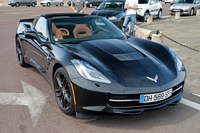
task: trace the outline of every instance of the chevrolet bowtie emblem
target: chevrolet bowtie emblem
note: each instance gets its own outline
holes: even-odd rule
[[[145,77],[148,79],[155,82],[156,83],[157,83],[158,77],[158,75],[156,75],[155,78],[151,78],[147,76]]]

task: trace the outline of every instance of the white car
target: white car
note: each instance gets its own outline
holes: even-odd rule
[[[147,19],[150,15],[155,16],[159,18],[163,17],[162,16],[162,4],[157,0],[138,0],[138,6],[137,15],[138,17],[142,17],[144,21],[147,21]]]
[[[173,4],[173,0],[164,0],[165,5],[167,3]]]
[[[52,5],[61,6],[65,5],[64,4],[63,0],[42,0],[40,3],[40,5],[44,6],[48,6],[48,7]]]

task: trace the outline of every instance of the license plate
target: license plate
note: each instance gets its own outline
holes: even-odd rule
[[[177,12],[181,11],[176,9],[173,11]]]
[[[159,93],[149,94],[144,94],[140,95],[140,103],[147,103],[160,101],[165,99],[171,96],[172,94],[172,88],[170,89]]]

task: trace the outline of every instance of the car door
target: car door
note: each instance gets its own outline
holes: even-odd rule
[[[155,16],[156,15],[158,14],[158,0],[150,0],[149,7],[150,14]]]
[[[40,71],[43,76],[48,80],[49,78],[47,74],[47,63],[48,65],[50,61],[49,54],[45,51],[47,51],[48,47],[44,46],[42,46],[38,40],[34,39],[32,41],[32,45],[29,46],[28,50],[27,55],[30,61],[35,67],[36,68]],[[37,34],[38,34],[41,41],[46,41],[49,35],[48,36],[47,25],[47,20],[45,18],[41,17],[40,17],[37,22],[34,28],[35,29]]]
[[[21,6],[26,5],[26,0],[19,0],[20,5],[23,5]]]

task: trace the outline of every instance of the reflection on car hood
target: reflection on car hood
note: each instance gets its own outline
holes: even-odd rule
[[[124,11],[109,10],[96,10],[92,12],[91,15],[102,16],[107,17],[114,16]]]
[[[74,46],[74,52],[76,59],[81,59],[86,61],[93,66],[122,85],[130,87],[136,86],[140,84],[141,87],[142,83],[145,86],[149,85],[150,86],[159,85],[157,84],[162,85],[173,80],[176,76],[176,72],[174,68],[174,70],[170,69],[149,54],[147,53],[143,53],[132,46],[130,45],[125,41],[114,39],[101,39],[103,40],[87,41],[86,41]],[[156,75],[159,75],[159,80],[163,80],[156,84],[154,82],[148,79],[147,77],[154,79]],[[163,55],[159,55],[157,56],[161,56]]]

